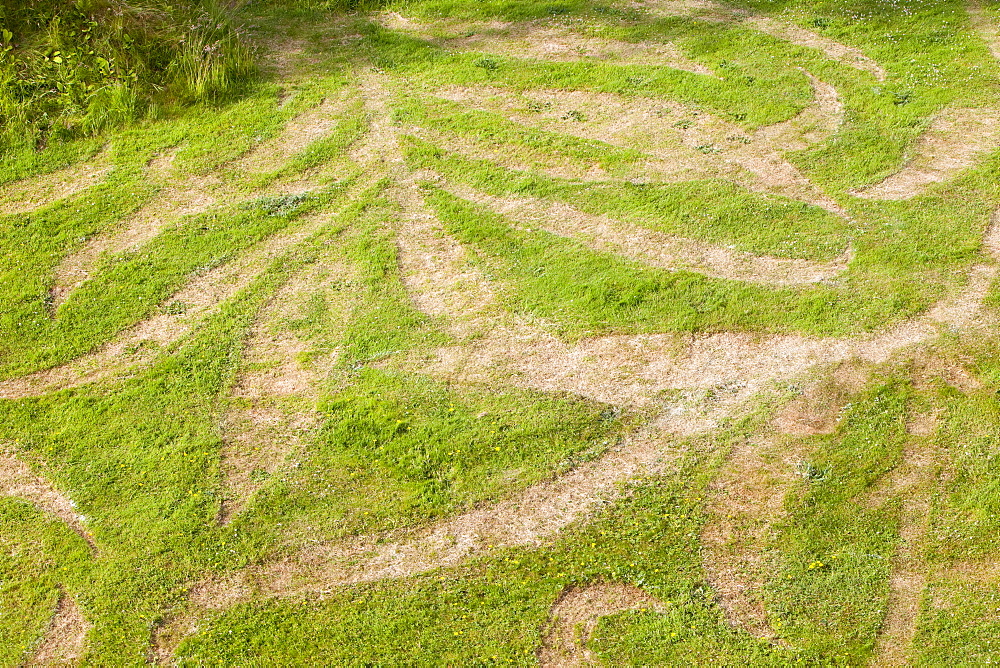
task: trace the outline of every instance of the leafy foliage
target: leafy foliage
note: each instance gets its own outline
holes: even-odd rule
[[[27,3],[3,2],[0,9],[0,151],[28,144],[44,145],[51,139],[65,139],[84,134],[94,134],[171,103],[218,99],[230,93],[247,81],[254,71],[252,51],[237,20],[235,7],[211,0],[170,4],[160,1],[142,5],[106,0],[31,0]]]

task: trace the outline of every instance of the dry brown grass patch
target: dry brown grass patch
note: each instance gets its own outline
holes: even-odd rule
[[[661,406],[680,419],[683,432],[712,427],[716,416],[722,416],[757,395],[816,366],[852,360],[880,364],[900,355],[903,349],[915,347],[937,337],[942,326],[965,327],[975,322],[982,300],[996,272],[992,267],[976,266],[968,288],[940,302],[927,314],[874,335],[852,338],[823,339],[791,335],[763,338],[747,334],[727,333],[682,337],[668,334],[595,337],[570,344],[532,324],[515,320],[498,326],[465,345],[440,348],[431,356],[405,362],[420,372],[461,382],[510,384],[548,392],[570,392],[615,405]]]
[[[350,102],[350,98],[345,95],[325,99],[317,106],[304,112],[290,121],[280,135],[259,145],[234,165],[238,169],[253,173],[265,173],[279,169],[291,158],[335,129]]]
[[[800,395],[783,406],[776,414],[771,423],[781,433],[793,436],[803,436],[831,434],[835,431],[843,408],[850,399],[851,395],[859,391],[869,376],[866,369],[857,361],[841,364],[829,377],[810,383]]]
[[[772,436],[735,445],[708,489],[709,499],[707,506],[709,518],[701,534],[702,557],[707,579],[714,589],[720,606],[731,624],[761,638],[772,638],[774,633],[769,623],[761,596],[768,564],[768,551],[773,538],[773,528],[784,514],[784,502],[787,495],[802,483],[794,466],[807,455],[811,448],[804,441],[793,441]]]
[[[886,80],[886,72],[881,66],[859,49],[840,43],[787,21],[782,21],[768,17],[749,17],[743,22],[754,29],[785,41],[821,52],[829,58],[843,63],[849,66],[869,73],[878,81]]]
[[[917,437],[905,446],[901,462],[889,475],[884,483],[872,491],[864,503],[870,507],[877,507],[894,498],[902,499],[899,542],[893,561],[889,584],[890,590],[887,610],[876,645],[876,665],[909,665],[909,657],[928,577],[928,567],[924,554],[924,545],[932,502],[936,469],[936,449],[929,439]]]
[[[787,122],[764,128],[752,135],[720,118],[669,100],[627,97],[612,94],[581,91],[539,90],[516,93],[488,87],[448,87],[434,93],[441,98],[498,112],[526,126],[638,150],[651,158],[639,168],[650,178],[675,181],[682,175],[726,178],[752,190],[777,194],[816,205],[843,216],[842,209],[818,189],[784,158],[785,150],[828,136],[827,129],[840,123],[828,113],[830,89],[813,78],[818,99],[826,100]]]
[[[100,180],[112,167],[109,163],[107,150],[94,158],[60,170],[0,187],[0,215],[19,214],[28,213],[81,192],[97,184]]]
[[[867,72],[881,82],[887,75],[884,69],[859,49],[840,43],[790,22],[769,17],[759,16],[744,10],[734,9],[722,3],[708,0],[635,0],[632,6],[648,10],[656,14],[670,16],[690,16],[697,19],[719,21],[734,21],[782,40],[801,46],[822,52],[826,57],[843,63],[851,67]]]
[[[75,289],[85,281],[102,256],[127,252],[136,250],[156,237],[168,226],[184,217],[202,213],[218,203],[221,181],[215,177],[188,177],[179,184],[168,187],[161,191],[154,200],[129,217],[116,231],[92,238],[80,249],[64,258],[55,270],[54,283],[51,292],[55,308],[63,303]]]
[[[251,283],[263,267],[325,226],[333,213],[319,213],[297,222],[286,231],[269,238],[230,262],[193,277],[187,285],[164,302],[164,306],[174,304],[181,308],[177,313],[167,310],[138,323],[96,350],[64,365],[0,382],[0,398],[19,398],[42,395],[60,389],[74,387],[119,375],[125,375],[150,363],[161,349],[173,344],[192,331],[221,305]]]
[[[565,204],[545,201],[534,198],[496,197],[455,184],[446,184],[445,189],[462,198],[487,206],[505,216],[530,227],[536,227],[557,235],[575,239],[596,251],[614,253],[656,267],[671,270],[688,270],[719,278],[775,285],[793,285],[819,282],[832,279],[847,268],[849,254],[831,262],[824,263],[757,255],[733,250],[729,247],[692,240],[651,230],[605,216],[587,214]]]
[[[391,13],[382,16],[383,25],[431,41],[444,48],[466,51],[475,51],[517,58],[567,62],[585,60],[604,60],[624,64],[640,64],[644,66],[663,66],[708,76],[716,76],[710,68],[687,57],[672,43],[653,44],[625,42],[577,33],[563,27],[555,27],[549,24],[530,23],[517,25],[497,24],[477,32],[467,25],[462,26],[463,37],[438,37],[440,24],[428,25]],[[449,32],[455,31],[456,26],[451,26]]]
[[[575,160],[555,155],[547,155],[535,154],[522,158],[516,155],[516,151],[508,150],[508,146],[495,146],[424,128],[410,127],[405,129],[406,133],[412,135],[448,152],[479,160],[487,160],[515,171],[531,171],[555,178],[583,181],[607,181],[611,177],[599,164],[585,164]],[[698,173],[689,171],[667,174],[655,171],[655,180],[683,181],[698,177]],[[654,170],[645,165],[637,165],[633,172],[634,178],[641,180],[652,177]]]
[[[263,311],[248,341],[237,380],[232,392],[235,403],[224,420],[222,461],[224,492],[218,520],[225,525],[242,509],[273,474],[289,461],[319,425],[319,416],[315,411],[315,401],[337,358],[337,350],[317,351],[316,344],[300,338],[287,329],[289,321],[302,316],[311,298],[321,294],[330,313],[336,314],[333,322],[326,323],[326,332],[333,337],[345,326],[350,309],[349,299],[339,286],[351,277],[346,267],[337,262],[327,259],[315,264],[294,278],[279,291]]]
[[[0,494],[25,500],[33,504],[41,510],[61,520],[86,541],[92,548],[96,547],[94,541],[84,524],[85,519],[76,510],[76,504],[68,497],[54,487],[51,483],[35,473],[29,466],[15,455],[12,450],[0,448]]]
[[[396,220],[396,238],[403,281],[418,309],[431,315],[448,317],[450,329],[462,337],[476,331],[495,300],[495,288],[478,269],[471,265],[465,249],[446,231],[426,204],[412,178],[401,182],[394,193],[402,208],[401,214]]]
[[[872,187],[853,193],[858,196],[871,199],[898,200],[910,199],[922,193],[931,184],[948,180],[963,170],[974,165],[979,158],[1000,145],[1000,109],[946,108],[935,117],[928,128],[909,150],[905,167]]]
[[[583,464],[556,478],[536,484],[506,501],[485,505],[439,523],[402,540],[397,532],[379,536],[361,536],[342,543],[333,543],[312,547],[284,560],[264,567],[260,572],[261,585],[275,595],[286,596],[321,591],[337,586],[387,579],[403,578],[433,569],[454,566],[470,556],[499,547],[536,545],[624,493],[623,484],[642,476],[665,473],[678,451],[672,438],[660,432],[649,428],[627,438],[598,460]]]
[[[60,595],[54,614],[47,630],[39,646],[25,665],[32,667],[77,664],[83,657],[88,632],[91,626],[83,616],[72,597],[64,592]]]
[[[175,666],[174,654],[177,647],[184,638],[194,635],[198,632],[200,622],[207,613],[224,610],[249,599],[254,590],[252,585],[242,573],[216,578],[194,583],[188,591],[188,599],[181,605],[167,612],[167,619],[152,629],[149,663],[162,666]]]
[[[346,541],[313,545],[279,561],[248,568],[230,575],[196,584],[183,608],[154,633],[155,654],[161,663],[170,662],[174,648],[186,636],[197,632],[197,620],[207,612],[221,610],[247,599],[249,593],[278,597],[322,596],[341,586],[381,580],[405,578],[434,569],[452,567],[471,556],[500,547],[539,545],[572,523],[628,492],[626,482],[645,476],[665,474],[683,450],[667,435],[648,427],[624,440],[596,461],[585,463],[555,478],[534,485],[509,500],[479,507],[421,530],[404,530],[351,538]]]
[[[971,0],[967,4],[967,8],[972,25],[984,40],[994,58],[1000,59],[1000,30],[994,21],[986,12],[982,4],[979,0]]]
[[[554,668],[597,664],[597,657],[588,649],[587,644],[601,618],[629,610],[650,610],[660,612],[666,610],[658,599],[635,586],[621,583],[594,583],[584,586],[571,586],[562,591],[550,610],[547,630],[537,654],[540,666]]]
[[[221,454],[221,465],[223,476],[223,492],[217,520],[222,525],[226,525],[245,508],[253,497],[277,471],[281,469],[320,425],[319,415],[312,411],[275,407],[256,407],[230,410],[222,424],[224,444]]]

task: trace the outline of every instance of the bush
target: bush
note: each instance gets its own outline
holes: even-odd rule
[[[217,100],[233,93],[251,78],[255,69],[253,54],[238,24],[238,7],[213,0],[147,0],[142,6],[131,0],[0,0],[0,152],[26,145],[43,145],[50,140],[96,133],[138,117],[152,104]]]

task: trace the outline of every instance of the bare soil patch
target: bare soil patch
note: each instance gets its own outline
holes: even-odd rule
[[[112,168],[106,152],[96,157],[61,170],[0,187],[0,215],[21,214],[28,213],[81,192],[97,184]]]
[[[736,251],[730,248],[666,234],[607,217],[587,214],[568,205],[531,198],[495,197],[454,184],[447,184],[446,189],[458,196],[486,206],[522,224],[542,229],[557,235],[576,239],[596,251],[615,253],[651,266],[671,270],[688,270],[719,278],[775,285],[792,285],[814,283],[834,278],[846,269],[850,254],[834,261],[824,263],[757,255]]]
[[[25,665],[33,667],[75,664],[83,657],[87,634],[91,626],[83,616],[72,597],[64,592],[59,598],[54,615],[40,645]]]
[[[68,497],[55,488],[52,484],[37,474],[10,450],[0,449],[0,494],[25,500],[33,504],[41,510],[61,520],[85,540],[91,547],[95,548],[94,540],[85,526],[85,518],[76,511],[76,504]]]
[[[551,608],[548,629],[537,655],[540,667],[563,668],[597,664],[597,657],[586,647],[600,618],[631,610],[645,610],[661,611],[665,609],[660,601],[638,587],[620,583],[593,583],[582,587],[571,586],[562,592]]]
[[[907,161],[903,169],[875,185],[853,194],[863,198],[889,200],[906,200],[921,194],[929,185],[948,180],[963,170],[974,165],[985,153],[1000,147],[1000,109],[947,108],[935,117],[929,127],[910,149]]]

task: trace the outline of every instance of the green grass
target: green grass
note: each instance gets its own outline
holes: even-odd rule
[[[715,112],[749,129],[788,119],[803,109],[812,96],[807,81],[799,72],[779,72],[765,84],[782,95],[756,96],[757,80],[753,77],[738,77],[722,80],[661,66],[632,66],[585,62],[551,63],[469,53],[449,54],[419,41],[372,26],[364,43],[373,53],[377,65],[409,79],[413,78],[426,86],[456,85],[500,86],[515,91],[539,88],[610,93],[628,96],[667,97]],[[747,112],[733,113],[738,108]]]
[[[619,148],[603,142],[580,139],[558,133],[527,128],[518,123],[506,120],[501,114],[476,110],[468,111],[462,104],[431,97],[402,100],[395,110],[395,120],[402,124],[409,124],[453,134],[500,151],[514,159],[527,161],[534,166],[540,166],[559,158],[585,165],[597,165],[613,174],[629,174],[645,157],[640,151]]]
[[[988,577],[985,582],[979,580],[974,573],[966,575],[959,573],[956,577],[935,578],[929,583],[914,644],[914,661],[923,665],[942,665],[948,663],[987,663],[994,659],[1000,650],[997,639],[1000,628],[1000,618],[997,613],[1000,602],[997,595],[997,583],[995,577]]]
[[[181,91],[107,90],[97,107],[58,107],[43,149],[10,147],[0,166],[0,185],[14,184],[104,155],[113,168],[102,183],[28,214],[0,216],[0,378],[8,379],[72,361],[148,317],[172,308],[172,295],[209,270],[241,258],[309,220],[319,220],[315,233],[248,269],[247,284],[181,338],[119,377],[30,398],[0,400],[0,442],[75,503],[99,549],[19,497],[0,500],[0,666],[28,663],[62,594],[72,597],[91,626],[84,665],[144,664],[157,626],[187,609],[194,584],[242,572],[266,573],[271,564],[327,543],[390,530],[406,536],[467,510],[486,507],[602,457],[654,417],[656,407],[612,406],[580,396],[527,389],[539,383],[500,371],[479,384],[423,372],[442,348],[475,347],[491,316],[510,326],[533,322],[568,345],[598,334],[741,332],[747,335],[839,336],[877,330],[918,314],[963,285],[970,265],[992,261],[981,249],[983,233],[1000,201],[1000,157],[995,151],[949,181],[901,203],[863,200],[849,194],[899,169],[918,136],[944,107],[995,105],[1000,71],[957,0],[891,5],[873,0],[733,2],[861,49],[886,68],[886,81],[739,23],[659,16],[617,3],[585,0],[420,0],[361,3],[319,1],[248,6],[257,39],[302,48],[296,57],[262,64],[263,79],[229,98],[210,74],[187,73],[211,104],[179,104]],[[778,399],[760,397],[747,414],[695,439],[664,437],[664,452],[676,458],[661,476],[632,481],[622,496],[539,543],[481,551],[475,558],[402,580],[387,580],[282,598],[256,597],[206,612],[177,651],[179,665],[534,665],[553,603],[567,587],[602,582],[633,584],[662,601],[663,611],[633,610],[601,618],[588,647],[607,665],[862,665],[875,659],[902,548],[926,579],[909,652],[915,665],[981,664],[997,661],[997,435],[1000,431],[998,344],[993,334],[944,332],[933,348],[875,365],[867,385],[849,393],[833,433],[778,437],[771,421]],[[835,136],[785,157],[848,213],[846,218],[794,200],[751,192],[720,178],[674,183],[631,183],[647,158],[642,151],[527,127],[504,115],[433,97],[444,86],[493,86],[510,93],[556,90],[663,99],[753,130],[791,118],[813,101],[808,79],[799,67],[836,87],[846,115]],[[395,179],[408,169],[429,171],[496,197],[533,197],[669,234],[757,254],[826,262],[853,248],[849,269],[828,283],[782,288],[657,269],[510,221],[429,184],[419,194],[500,297],[470,334],[452,334],[447,318],[420,313],[403,276]],[[761,641],[727,620],[705,568],[702,533],[713,518],[717,476],[737,447],[776,438],[806,460],[774,464],[817,473],[787,482],[780,518],[756,539],[765,616],[778,641]],[[384,9],[422,20],[440,37],[555,25],[587,36],[672,46],[720,76],[594,61],[565,63],[462,52],[378,26],[369,12]],[[50,304],[55,267],[94,237],[120,231],[132,214],[189,177],[211,184],[224,201],[205,214],[176,219],[137,251],[105,256],[59,309]],[[218,523],[234,415],[270,409],[316,418],[294,452],[257,477],[259,489],[226,526]],[[265,311],[291,282],[308,278],[301,309],[263,334],[297,338],[302,365],[329,358],[311,395],[255,399],[235,391],[242,373],[255,370],[246,352]],[[347,101],[334,128],[267,173],[246,173],[239,160],[334,95]],[[430,141],[402,136],[403,151],[361,173],[350,152],[368,137],[376,108],[354,93],[360,76],[374,67],[397,131],[425,128]],[[928,457],[928,478],[911,492],[871,503],[915,451]],[[606,170],[607,180],[587,183],[539,174],[550,166]],[[434,145],[436,137],[486,148],[497,161],[467,158]],[[907,433],[907,417],[921,410],[939,415],[930,436]],[[172,176],[162,184],[148,179],[146,164],[173,152]],[[924,494],[931,508],[914,534],[906,504]],[[997,315],[996,285],[984,308]]]
[[[612,215],[646,228],[715,243],[726,243],[748,252],[826,261],[842,253],[851,239],[853,230],[845,221],[820,208],[779,197],[753,194],[723,179],[693,180],[678,184],[638,184],[614,182],[583,184],[500,167],[494,163],[445,152],[416,138],[408,138],[407,157],[415,167],[431,169],[495,196],[518,195],[563,201],[593,215]],[[748,226],[748,220],[759,222]]]
[[[324,424],[295,470],[276,479],[259,495],[252,512],[235,524],[244,535],[260,532],[259,524],[288,527],[283,532],[296,542],[323,536],[332,538],[413,525],[483,501],[498,500],[549,475],[597,457],[614,444],[624,425],[611,408],[572,397],[550,397],[527,392],[486,393],[476,388],[456,389],[419,377],[410,377],[373,370],[362,370],[348,376],[346,388],[327,397],[320,406]]]
[[[398,252],[390,226],[394,216],[399,214],[398,205],[377,193],[390,184],[382,182],[372,191],[372,199],[356,201],[346,214],[357,216],[357,234],[345,239],[344,250],[358,276],[357,296],[358,302],[344,336],[343,346],[344,364],[366,364],[412,348],[417,343],[443,343],[448,339],[434,329],[430,318],[413,307],[399,273]]]
[[[870,508],[863,505],[863,494],[899,464],[900,451],[906,438],[904,419],[908,388],[901,384],[888,384],[853,403],[835,437],[819,444],[808,463],[821,474],[809,479],[808,486],[782,526],[778,540],[779,555],[765,596],[772,622],[784,639],[803,650],[844,663],[855,664],[868,660],[885,615],[888,593],[888,578],[898,536],[897,507]]]
[[[71,3],[47,0],[0,8],[0,110],[4,123],[0,133],[0,151],[6,154],[83,136],[92,136],[159,112],[165,106],[195,102],[215,102],[246,90],[255,74],[254,53],[241,26],[240,13],[213,0],[175,3],[152,2],[144,4]]]
[[[90,560],[90,550],[84,540],[66,527],[62,522],[46,516],[26,502],[8,498],[0,499],[0,534],[4,553],[0,560],[0,572],[5,576],[0,589],[0,600],[6,613],[4,622],[0,627],[0,661],[5,665],[17,665],[48,625],[62,587],[75,596],[87,592],[86,566]],[[30,579],[16,576],[24,573],[31,574]]]
[[[592,645],[609,665],[664,664],[687,660],[737,665],[752,658],[756,665],[786,665],[793,661],[856,663],[868,657],[881,620],[896,532],[892,514],[860,513],[852,498],[894,463],[866,453],[857,461],[858,444],[893,432],[907,391],[890,384],[877,389],[860,401],[832,442],[836,474],[823,487],[794,498],[768,589],[769,605],[790,648],[764,643],[728,625],[715,602],[702,570],[698,541],[704,521],[705,487],[729,442],[752,435],[761,425],[752,419],[700,446],[674,476],[640,485],[629,497],[586,524],[575,526],[552,543],[537,548],[501,551],[463,566],[434,572],[404,582],[364,585],[329,599],[241,605],[213,620],[204,633],[183,645],[181,655],[192,664],[217,661],[228,664],[246,660],[254,650],[276,657],[334,657],[348,662],[449,661],[464,663],[530,663],[552,601],[565,586],[599,581],[622,582],[638,585],[664,602],[665,613],[633,611],[603,619]],[[819,570],[807,566],[819,557],[833,564]]]
[[[440,662],[530,665],[551,603],[565,585],[601,580],[624,581],[643,586],[666,602],[685,623],[686,636],[712,632],[727,651],[740,651],[757,643],[727,628],[700,577],[697,540],[701,519],[696,497],[700,479],[692,469],[685,470],[694,480],[685,484],[683,476],[641,486],[633,495],[586,526],[571,529],[554,544],[535,550],[505,550],[461,568],[420,576],[408,582],[368,585],[326,600],[308,600],[300,604],[276,602],[241,606],[212,621],[204,634],[185,643],[180,653],[190,664],[218,661],[232,663],[247,659],[256,650],[279,660],[322,659],[351,663]]]
[[[246,186],[236,177],[229,177],[234,187],[248,192],[245,200],[225,204],[201,215],[182,219],[168,227],[138,254],[128,253],[104,258],[84,285],[52,316],[48,305],[52,274],[61,259],[80,247],[85,240],[113,228],[157,195],[157,189],[145,179],[141,167],[154,155],[178,145],[173,174],[204,174],[219,168],[250,150],[256,143],[277,134],[291,117],[317,103],[330,82],[318,82],[306,87],[293,105],[278,110],[274,90],[232,106],[225,114],[194,113],[190,116],[148,125],[116,135],[111,141],[113,170],[103,183],[28,215],[0,217],[0,241],[9,251],[0,262],[0,276],[4,277],[0,298],[9,306],[0,317],[0,331],[8,333],[0,344],[0,377],[24,373],[62,363],[101,344],[116,333],[155,312],[162,302],[192,277],[217,266],[323,204],[344,188],[336,183],[307,196],[294,210],[275,212],[258,205],[252,191],[282,176],[294,176],[339,157],[361,132],[356,108],[331,135],[310,146],[280,173]]]
[[[944,563],[966,559],[977,560],[988,559],[998,548],[996,509],[1000,498],[1000,488],[994,475],[997,465],[997,434],[993,427],[1000,419],[1000,404],[994,396],[983,393],[968,399],[959,395],[952,389],[949,393],[951,405],[943,439],[945,461],[955,474],[944,487],[930,528],[934,558]]]
[[[449,231],[475,251],[489,273],[511,286],[506,299],[512,309],[555,321],[568,337],[602,332],[689,331],[736,329],[808,332],[826,334],[871,328],[908,309],[902,298],[871,300],[862,305],[842,291],[824,286],[810,286],[797,290],[760,287],[737,281],[708,278],[693,272],[658,270],[610,254],[591,251],[581,243],[567,240],[545,232],[516,230],[499,216],[441,190],[431,189],[428,199]]]

